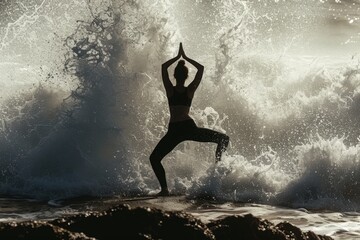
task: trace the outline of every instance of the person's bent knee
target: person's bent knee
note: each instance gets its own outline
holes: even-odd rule
[[[151,154],[149,158],[150,160],[150,162],[154,162],[156,158],[157,157],[153,154]]]
[[[161,161],[161,158],[159,157],[155,154],[151,154],[150,156],[150,160],[151,164],[157,163]]]
[[[228,143],[230,139],[228,135],[224,134],[222,134],[220,140],[220,142],[224,143]]]

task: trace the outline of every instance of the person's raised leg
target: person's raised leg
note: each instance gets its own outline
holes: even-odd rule
[[[189,135],[190,140],[201,142],[210,142],[217,143],[217,146],[215,154],[216,162],[220,161],[222,156],[223,152],[225,152],[228,146],[229,142],[229,137],[225,134],[209,129],[203,128],[202,128],[195,128]]]
[[[219,139],[218,140],[218,144],[216,150],[215,157],[216,155],[216,162],[220,161],[222,156],[223,152],[225,152],[228,146],[229,142],[229,137],[227,135],[220,133],[221,135]]]
[[[169,192],[166,179],[166,174],[162,164],[161,163],[162,159],[172,150],[173,150],[180,141],[178,141],[172,137],[168,134],[166,134],[159,142],[153,151],[150,156],[150,159],[151,165],[156,176],[159,182],[161,187],[161,191],[157,194],[160,195],[169,195]]]

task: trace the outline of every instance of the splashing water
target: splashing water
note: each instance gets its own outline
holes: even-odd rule
[[[335,43],[329,42],[315,46],[311,55],[310,34],[317,27],[331,27],[335,22],[325,23],[329,19],[345,25],[333,11],[338,5],[314,1],[308,5],[294,1],[285,2],[253,3],[241,1],[205,1],[173,3],[166,1],[35,1],[2,3],[0,44],[1,58],[0,66],[2,91],[1,105],[0,193],[11,195],[24,195],[42,199],[62,198],[83,195],[96,195],[148,193],[159,187],[150,165],[148,157],[158,141],[166,133],[169,116],[167,102],[159,71],[161,63],[175,54],[180,40],[189,55],[205,65],[205,75],[194,99],[191,114],[198,125],[227,133],[231,140],[230,147],[222,162],[214,166],[214,144],[186,142],[179,145],[163,160],[170,186],[176,192],[186,193],[194,197],[209,197],[222,200],[268,203],[299,207],[359,210],[360,202],[359,182],[360,164],[359,125],[360,75],[358,55],[348,55],[348,45],[343,44],[343,58],[337,53],[321,55],[323,50]],[[358,44],[358,39],[350,32],[351,26],[358,23],[355,18],[347,23],[350,45]],[[313,11],[321,11],[326,18],[316,17]],[[190,67],[190,78],[195,70]],[[283,14],[291,9],[292,14]]]

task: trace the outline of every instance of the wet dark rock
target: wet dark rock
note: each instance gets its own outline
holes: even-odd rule
[[[257,218],[250,214],[242,216],[230,216],[223,219],[212,222],[207,225],[212,231],[217,239],[228,239],[226,240],[236,239],[259,240],[257,239],[276,240],[286,240],[288,239],[284,233],[278,229],[273,224],[268,221]]]
[[[242,216],[230,216],[205,224],[193,216],[184,212],[176,211],[165,211],[154,208],[147,208],[143,207],[131,208],[127,205],[119,205],[119,206],[100,212],[93,211],[47,222],[32,221],[19,223],[0,223],[0,239],[25,239],[29,240],[34,239],[40,240],[45,239],[49,240],[54,239],[127,239],[156,240],[161,239],[165,240],[169,239],[174,240],[178,239],[205,240],[225,239],[268,240],[331,240],[332,238],[324,236],[319,236],[312,232],[303,232],[298,228],[286,222],[275,225],[269,221],[258,218],[250,214]]]
[[[8,239],[15,240],[20,239],[29,240],[33,239],[42,240],[48,240],[52,239],[57,240],[62,240],[66,239],[71,240],[92,240],[95,238],[90,238],[85,235],[81,233],[73,233],[67,230],[53,225],[45,222],[31,221],[32,222],[10,223],[0,223],[0,239]]]
[[[277,225],[275,225],[289,237],[292,239],[297,240],[301,240],[305,239],[310,240],[332,240],[332,238],[327,236],[317,235],[314,232],[310,231],[306,232],[302,232],[299,228],[293,225],[288,222],[282,222]]]
[[[89,236],[99,239],[185,239],[193,239],[206,240],[215,239],[210,230],[202,222],[191,215],[183,212],[166,212],[158,209],[148,208],[138,208],[132,209],[126,205],[122,205],[100,213],[94,212],[87,214],[82,214],[67,218],[56,220],[50,223],[67,229],[73,232],[82,232]]]
[[[293,238],[291,239],[297,240],[306,239],[306,235],[297,227],[287,222],[281,222],[283,223],[279,223],[277,226],[280,230],[284,232],[287,236]]]

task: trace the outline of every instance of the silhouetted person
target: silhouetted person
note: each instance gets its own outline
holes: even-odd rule
[[[162,78],[168,100],[170,112],[170,121],[166,135],[160,140],[150,156],[150,161],[155,174],[158,179],[161,186],[161,192],[157,195],[168,195],[169,193],[166,180],[165,171],[160,161],[181,142],[187,140],[202,142],[210,142],[217,143],[216,154],[215,152],[216,162],[221,160],[221,156],[228,146],[229,141],[229,137],[222,133],[208,129],[197,127],[194,121],[189,115],[189,111],[194,94],[200,83],[203,75],[204,68],[202,65],[186,56],[181,43],[177,56],[162,64]],[[186,88],[184,84],[188,76],[188,69],[185,65],[185,60],[180,60],[177,65],[174,72],[174,76],[176,80],[176,86],[173,86],[169,78],[168,71],[168,67],[178,60],[181,56],[187,61],[197,68],[197,72],[193,81]]]

